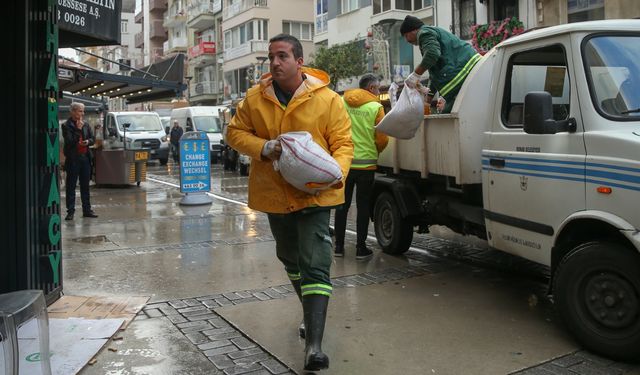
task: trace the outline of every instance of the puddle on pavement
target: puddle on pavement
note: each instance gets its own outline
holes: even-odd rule
[[[75,238],[70,239],[70,241],[79,243],[88,244],[101,244],[109,242],[112,242],[105,236],[107,235],[99,235],[95,236],[91,236]]]

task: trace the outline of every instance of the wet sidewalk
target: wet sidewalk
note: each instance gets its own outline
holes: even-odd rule
[[[302,373],[304,342],[296,334],[303,311],[276,256],[266,215],[246,208],[247,178],[214,166],[212,184],[215,197],[210,206],[188,208],[178,205],[181,198],[175,171],[170,167],[149,166],[148,180],[139,187],[91,187],[92,203],[100,218],[80,218],[63,223],[63,290],[66,295],[103,296],[150,296],[149,303],[122,334],[123,339],[107,344],[116,351],[102,350],[96,357],[97,363],[84,369],[81,374],[275,374]],[[332,278],[335,289],[330,304],[323,347],[331,359],[331,367],[320,374],[506,374],[521,371],[526,374],[623,374],[640,373],[639,367],[607,360],[582,351],[556,320],[550,303],[545,299],[545,270],[478,249],[480,242],[460,242],[457,237],[443,232],[440,236],[416,235],[415,248],[399,258],[382,254],[372,238],[370,245],[375,251],[374,258],[366,262],[355,261],[355,236],[347,234],[346,257],[333,260]]]

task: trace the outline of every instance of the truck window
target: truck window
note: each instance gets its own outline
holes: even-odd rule
[[[118,115],[118,126],[122,131],[123,127],[123,124],[128,123],[130,124],[128,131],[162,131],[162,125],[159,119],[160,118],[155,115],[129,114],[127,115]]]
[[[637,121],[640,117],[640,35],[599,35],[587,39],[583,45],[582,49],[589,88],[594,105],[603,116],[616,121]]]
[[[518,53],[510,57],[502,109],[502,120],[504,125],[508,127],[523,127],[523,107],[526,94],[533,91],[548,91],[552,97],[554,120],[562,120],[568,118],[570,101],[570,86],[564,48],[560,44]]]

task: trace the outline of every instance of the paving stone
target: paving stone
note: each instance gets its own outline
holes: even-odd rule
[[[194,299],[183,299],[182,301],[189,306],[196,306],[200,305],[200,302],[198,300]]]
[[[230,352],[228,356],[232,359],[238,359],[240,358],[263,353],[265,352],[262,349],[257,347],[247,349],[236,352],[231,353]]]
[[[220,306],[215,300],[211,299],[212,300],[205,300],[201,301],[203,305],[210,309],[216,308]]]
[[[155,318],[164,316],[164,314],[158,309],[151,309],[147,310],[144,310],[145,314],[150,318]]]
[[[187,319],[181,315],[177,314],[179,315],[168,315],[167,317],[172,323],[177,325],[177,324],[185,322],[187,322]]]
[[[193,327],[197,327],[201,326],[208,325],[208,322],[203,322],[200,321],[196,322],[190,322],[180,323],[176,325],[179,329],[184,329]]]
[[[149,319],[149,317],[145,315],[144,316],[144,312],[143,314],[139,315],[138,314],[135,318],[135,320],[145,320]]]
[[[208,322],[216,328],[219,328],[230,327],[229,323],[225,321],[225,320],[218,316],[208,320]]]
[[[163,307],[169,307],[168,303],[164,302],[162,303],[157,303],[146,305],[143,309],[143,310],[154,309],[159,309]]]
[[[255,347],[257,345],[256,344],[244,337],[240,337],[242,338],[235,338],[230,340],[238,347],[238,348],[242,350]]]
[[[257,293],[253,293],[253,296],[259,300],[262,301],[269,300],[273,299],[265,294],[266,293],[260,292],[255,292]]]
[[[516,373],[513,375],[554,375],[554,374],[538,366],[539,367],[532,367]]]
[[[584,361],[584,359],[575,355],[576,354],[571,354],[556,359],[550,362],[552,363],[559,366],[564,367],[569,367],[575,365]]]
[[[278,299],[283,298],[282,294],[279,293],[271,289],[265,289],[263,292],[270,297],[274,299]]]
[[[200,344],[198,347],[201,350],[207,350],[221,347],[233,344],[231,342],[231,341],[224,339],[226,340],[211,341]]]
[[[237,305],[238,304],[254,302],[261,301],[257,298],[252,296],[253,297],[245,298],[233,301],[233,303]]]
[[[173,307],[167,305],[166,307],[161,307],[160,310],[161,311],[166,315],[168,316],[171,315],[175,315],[180,313]]]
[[[245,375],[271,375],[273,374],[265,369],[261,369],[261,370],[254,371],[246,373]]]
[[[551,363],[546,363],[540,366],[536,366],[551,373],[555,375],[576,375],[576,373],[567,368],[555,365]]]
[[[280,374],[288,371],[288,369],[275,359],[268,359],[268,360],[260,362],[263,366],[273,374]]]
[[[263,367],[258,363],[257,363],[247,366],[236,366],[224,369],[224,373],[228,375],[236,375],[245,374],[254,371],[263,369]]]
[[[357,281],[364,285],[369,285],[373,283],[373,282],[369,280],[358,275],[354,275],[353,278]]]
[[[233,305],[233,302],[226,298],[218,298],[220,299],[215,299],[215,302],[219,304],[221,306],[228,306]]]
[[[223,370],[223,369],[231,367],[236,366],[234,362],[227,356],[227,355],[223,354],[222,355],[218,355],[211,357],[209,357],[209,359],[218,369]]]
[[[202,333],[208,336],[213,336],[219,334],[232,332],[236,332],[236,330],[232,327],[223,327],[225,328],[212,329],[203,331]]]
[[[624,373],[620,370],[615,368],[602,366],[594,362],[589,361],[585,361],[569,368],[572,371],[577,373],[581,375],[619,375]]]
[[[187,308],[178,309],[178,312],[181,314],[185,315],[198,311],[208,311],[208,309],[204,306],[200,304],[199,306],[185,307]]]
[[[208,350],[204,351],[203,354],[208,357],[212,357],[217,355],[231,353],[239,350],[233,345],[227,345],[229,346],[225,346]]]
[[[180,330],[185,334],[188,333],[200,331],[203,331],[211,329],[212,327],[208,322],[204,321],[199,321],[201,322],[192,322],[195,323],[200,323],[199,325],[188,327]],[[180,323],[183,324],[185,323]]]
[[[234,338],[238,337],[242,337],[241,333],[237,331],[223,333],[211,335],[207,336],[212,340],[220,340]]]
[[[269,353],[258,353],[260,354],[256,354],[244,357],[239,358],[234,360],[234,362],[238,365],[242,366],[243,365],[247,366],[251,364],[269,359],[273,358],[272,357]]]
[[[209,295],[201,297],[196,298],[198,301],[213,300],[222,296],[221,294],[212,294],[214,295]]]
[[[270,288],[278,293],[283,294],[289,293],[291,292],[281,287],[277,286],[274,286]]]
[[[223,296],[229,300],[233,301],[236,300],[243,298],[241,297],[235,293],[224,293]]]
[[[575,355],[589,361],[599,364],[603,366],[607,366],[611,365],[614,361],[594,354],[586,351],[580,351],[575,353]]]
[[[188,320],[191,321],[196,321],[207,320],[213,318],[217,317],[216,316],[215,314],[209,312],[209,313],[201,315],[191,316],[187,316]]]
[[[239,296],[241,298],[248,298],[252,296],[251,293],[244,291],[239,291],[234,293]]]
[[[203,344],[209,342],[209,338],[201,333],[199,332],[191,332],[193,333],[188,333],[185,335],[193,344],[198,345]]]
[[[177,309],[188,307],[187,304],[179,300],[177,301],[169,301],[168,304]]]

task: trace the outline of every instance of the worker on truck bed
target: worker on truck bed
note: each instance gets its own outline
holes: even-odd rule
[[[466,77],[481,57],[470,44],[463,41],[453,34],[441,28],[425,25],[419,18],[407,15],[401,25],[400,32],[408,43],[419,46],[423,59],[405,81],[406,86],[415,88],[425,71],[429,70],[429,76],[431,81],[430,88],[432,94],[437,91],[441,98],[445,99],[443,113],[450,113],[455,99]]]

